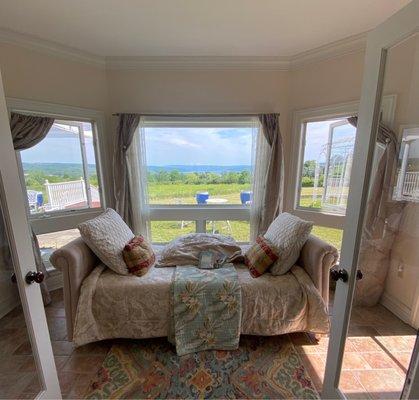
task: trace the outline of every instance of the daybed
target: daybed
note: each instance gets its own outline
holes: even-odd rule
[[[146,338],[167,336],[170,316],[170,288],[175,268],[153,268],[143,277],[118,275],[104,266],[80,237],[54,252],[50,259],[55,267],[62,271],[64,284],[64,298],[67,324],[68,340],[74,340],[77,345],[110,338]],[[334,266],[338,258],[338,250],[311,234],[300,254],[297,264],[287,274],[280,276],[274,276],[269,273],[253,279],[244,265],[240,264],[235,265],[242,291],[242,312],[241,333],[256,335],[276,335],[300,331],[308,331],[316,333],[327,333],[329,328],[327,311],[330,268]]]

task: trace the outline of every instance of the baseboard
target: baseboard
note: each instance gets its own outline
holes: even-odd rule
[[[59,289],[63,287],[63,279],[61,271],[54,269],[48,271],[49,276],[47,280],[46,279],[47,286],[49,291],[51,291]]]
[[[18,293],[17,292],[15,296],[10,296],[0,301],[0,318],[2,318],[20,304]]]
[[[404,322],[411,325],[411,309],[392,296],[385,292],[384,292],[380,299],[380,303],[386,308],[399,318]]]

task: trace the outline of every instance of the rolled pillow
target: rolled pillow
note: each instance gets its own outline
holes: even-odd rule
[[[264,236],[267,239],[278,249],[279,258],[278,258],[271,267],[270,270],[273,275],[283,275],[297,262],[302,248],[306,242],[311,232],[313,226],[313,222],[306,221],[288,213],[281,213],[271,224]]]
[[[150,268],[154,265],[156,258],[153,250],[151,246],[145,239],[143,236],[136,236],[127,243],[124,248],[122,254],[126,265],[130,273],[137,276],[142,276],[146,274]]]
[[[245,265],[247,266],[252,277],[256,278],[259,277],[268,270],[269,267],[279,258],[278,251],[272,243],[261,235],[256,239],[256,243],[249,248],[245,254],[244,259]]]
[[[232,237],[217,234],[193,233],[176,238],[166,245],[159,254],[158,267],[164,267],[190,265],[199,265],[199,256],[202,251],[211,251],[227,257],[227,262],[242,262],[241,248]]]
[[[103,263],[115,272],[122,275],[127,275],[130,273],[123,258],[122,251],[127,243],[134,237],[133,233],[115,210],[108,208],[106,211],[97,217],[82,223],[78,225],[81,237],[84,241]]]

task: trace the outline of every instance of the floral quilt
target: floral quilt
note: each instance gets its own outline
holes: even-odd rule
[[[213,349],[222,350],[232,350],[238,348],[240,335],[242,308],[242,295],[237,272],[232,264],[226,264],[221,268],[209,270],[205,269],[200,269],[194,266],[177,266],[172,286],[172,325],[169,338],[176,346],[177,354],[180,356],[194,352]]]

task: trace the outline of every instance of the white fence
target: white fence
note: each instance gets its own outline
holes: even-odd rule
[[[401,195],[404,197],[408,197],[414,199],[419,200],[419,172],[406,172],[404,176],[402,191]]]
[[[45,205],[46,210],[58,210],[68,208],[73,205],[81,204],[85,202],[87,207],[88,198],[86,191],[86,185],[84,180],[82,177],[80,180],[74,181],[51,183],[45,180],[45,185],[48,196],[48,204]],[[91,201],[100,201],[99,193],[97,188],[90,186]]]

